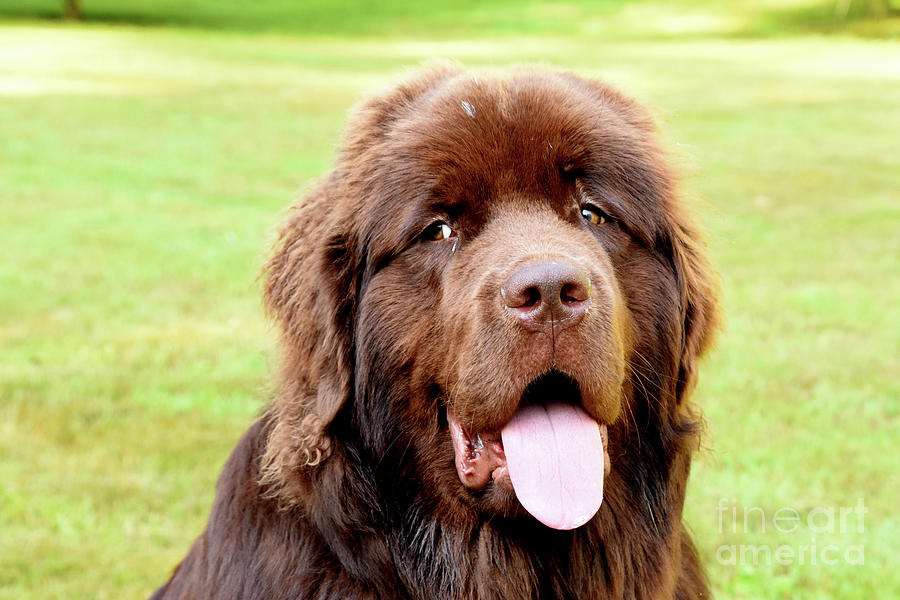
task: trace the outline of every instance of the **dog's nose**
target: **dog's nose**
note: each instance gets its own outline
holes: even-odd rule
[[[508,312],[518,318],[521,324],[531,330],[546,330],[552,327],[557,330],[577,324],[586,312],[591,302],[591,283],[585,273],[571,264],[549,262],[529,265],[513,273],[501,288],[500,292]]]

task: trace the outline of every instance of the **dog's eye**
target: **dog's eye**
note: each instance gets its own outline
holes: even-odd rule
[[[581,209],[581,216],[592,224],[595,225],[599,225],[604,224],[610,221],[610,217],[595,207],[588,205],[584,205]]]
[[[444,221],[436,221],[428,226],[421,235],[422,239],[426,241],[439,241],[447,239],[454,236],[455,233],[451,227]]]

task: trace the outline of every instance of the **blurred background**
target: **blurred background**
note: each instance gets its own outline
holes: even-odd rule
[[[424,59],[447,56],[473,66],[539,62],[604,79],[655,108],[668,146],[686,173],[684,188],[702,217],[723,282],[727,330],[703,367],[697,395],[709,425],[692,477],[685,514],[720,598],[900,598],[900,516],[897,512],[900,366],[900,5],[896,0],[511,1],[215,0],[0,0],[0,555],[0,599],[143,598],[164,581],[206,522],[219,470],[235,442],[269,398],[275,336],[263,316],[257,274],[284,207],[331,163],[347,111],[367,89],[382,87]]]

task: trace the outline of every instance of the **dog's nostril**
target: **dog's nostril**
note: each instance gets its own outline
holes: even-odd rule
[[[590,297],[589,285],[585,285],[582,281],[575,283],[568,283],[563,286],[560,293],[561,300],[565,304],[572,304],[585,301]]]
[[[522,295],[524,300],[519,307],[522,308],[529,308],[538,305],[541,301],[541,291],[536,287],[530,287],[523,291]]]
[[[532,285],[530,281],[512,281],[512,277],[500,290],[502,298],[508,308],[513,309],[530,310],[541,305],[542,299],[542,291],[540,285]]]

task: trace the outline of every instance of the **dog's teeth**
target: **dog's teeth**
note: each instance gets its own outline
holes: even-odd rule
[[[484,445],[481,437],[480,434],[477,434],[475,439],[472,445],[473,449],[478,450],[484,449]]]

